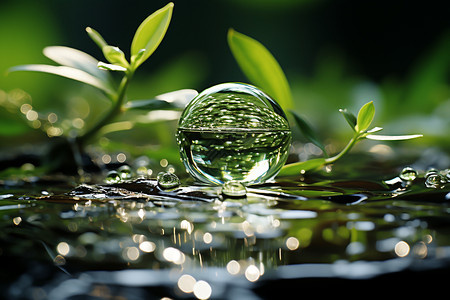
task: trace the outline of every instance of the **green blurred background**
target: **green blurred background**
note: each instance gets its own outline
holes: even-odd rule
[[[147,99],[162,93],[185,88],[191,88],[200,91],[214,84],[233,81],[247,81],[235,62],[227,45],[226,34],[230,27],[258,40],[266,46],[278,60],[288,77],[296,103],[295,109],[311,123],[325,140],[338,146],[346,141],[352,133],[337,109],[346,107],[355,113],[362,104],[373,100],[376,107],[376,117],[374,125],[386,128],[383,133],[402,134],[424,133],[425,138],[407,143],[429,147],[437,147],[448,152],[450,148],[450,71],[450,19],[444,1],[428,1],[286,0],[203,0],[175,1],[174,14],[167,34],[159,48],[137,72],[129,89],[128,99]],[[96,90],[83,84],[51,75],[21,72],[5,75],[8,68],[15,65],[37,63],[53,63],[42,55],[42,48],[52,45],[64,45],[85,51],[100,60],[104,60],[99,50],[86,34],[85,27],[90,26],[100,32],[108,43],[119,46],[128,55],[132,37],[139,24],[150,14],[165,5],[168,1],[83,1],[50,0],[46,1],[25,1],[1,0],[0,9],[0,155],[5,155],[11,147],[30,149],[48,142],[49,126],[63,129],[52,134],[66,136],[75,135],[94,122],[109,104]],[[139,120],[132,130],[107,134],[94,143],[94,151],[123,152],[130,156],[149,155],[156,159],[165,158],[174,163],[179,159],[174,136],[177,115],[163,114],[168,120],[159,121],[161,115],[124,115],[122,121]],[[43,120],[40,124],[27,120],[19,107],[28,102]]]

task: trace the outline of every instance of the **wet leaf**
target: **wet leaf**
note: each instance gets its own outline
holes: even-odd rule
[[[290,87],[283,71],[279,64],[270,52],[258,41],[234,30],[230,29],[228,33],[228,43],[232,53],[242,71],[251,82],[265,91],[279,103],[283,109],[287,110],[293,108],[293,102]]]
[[[299,115],[293,111],[291,111],[292,114],[295,120],[303,135],[308,141],[312,143],[318,147],[326,154],[327,154],[324,146],[321,142],[316,133],[308,123]]]
[[[324,158],[315,158],[317,159],[312,159],[307,161],[290,164],[283,166],[283,167],[279,173],[278,176],[288,176],[299,175],[311,170],[314,170],[324,166],[326,163],[326,159]]]
[[[358,113],[356,126],[355,128],[356,132],[361,133],[365,132],[368,128],[372,122],[374,117],[375,112],[375,108],[373,102],[371,101],[362,106]]]
[[[26,65],[16,66],[9,69],[10,72],[19,71],[29,71],[42,72],[52,74],[71,79],[88,84],[102,90],[108,94],[114,94],[113,90],[105,82],[98,78],[84,71],[74,68],[66,66],[59,66],[45,65],[36,64],[32,65]]]
[[[352,113],[350,112],[346,109],[339,109],[339,110],[343,115],[346,120],[352,129],[355,131],[355,129],[357,121],[356,116]]]
[[[138,28],[134,36],[131,47],[131,53],[132,57],[131,62],[134,68],[136,68],[146,60],[154,52],[161,42],[166,32],[170,22],[174,5],[172,2],[158,10],[145,19]],[[143,48],[144,49],[143,53],[139,54]]]

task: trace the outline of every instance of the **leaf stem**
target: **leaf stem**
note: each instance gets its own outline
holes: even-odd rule
[[[334,156],[330,157],[325,159],[325,164],[331,164],[335,162],[351,150],[355,144],[359,141],[360,135],[355,133],[351,140],[349,142],[344,148],[343,150]]]
[[[82,145],[95,136],[100,129],[111,122],[115,118],[121,113],[125,100],[126,91],[134,72],[131,70],[129,70],[124,77],[123,77],[116,93],[111,97],[113,101],[113,106],[111,110],[100,119],[95,126],[94,126],[82,135],[77,138],[78,144]]]

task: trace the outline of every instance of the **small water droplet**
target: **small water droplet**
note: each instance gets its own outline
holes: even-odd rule
[[[399,176],[402,180],[407,181],[412,181],[416,179],[418,174],[416,170],[410,167],[405,167],[401,172]]]
[[[108,184],[112,184],[116,183],[121,182],[121,177],[117,171],[113,170],[109,172],[108,173],[103,181]]]
[[[426,178],[425,184],[427,188],[443,188],[445,183],[448,181],[441,175],[437,173],[432,172],[432,173],[429,172],[426,174],[430,173]]]
[[[237,181],[228,181],[222,186],[222,190],[221,191],[224,195],[232,197],[243,197],[245,196],[247,192],[246,188],[241,182]]]
[[[430,175],[439,174],[439,171],[437,169],[433,168],[432,168],[428,170],[425,175],[426,178],[430,176]]]
[[[158,185],[162,188],[165,189],[173,188],[179,186],[180,184],[179,178],[174,174],[169,172],[160,172],[157,176]]]
[[[117,170],[122,180],[127,180],[132,178],[132,172],[131,168],[127,165],[123,165]]]

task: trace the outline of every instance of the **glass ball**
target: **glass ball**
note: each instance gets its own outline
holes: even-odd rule
[[[287,118],[280,106],[266,94],[254,86],[241,83],[225,83],[208,88],[197,96],[187,105],[180,118],[177,134],[177,142],[179,146],[181,158],[188,172],[196,179],[202,182],[216,184],[223,184],[230,181],[237,181],[247,185],[261,183],[274,178],[286,161],[288,155],[291,139],[291,132]]]

